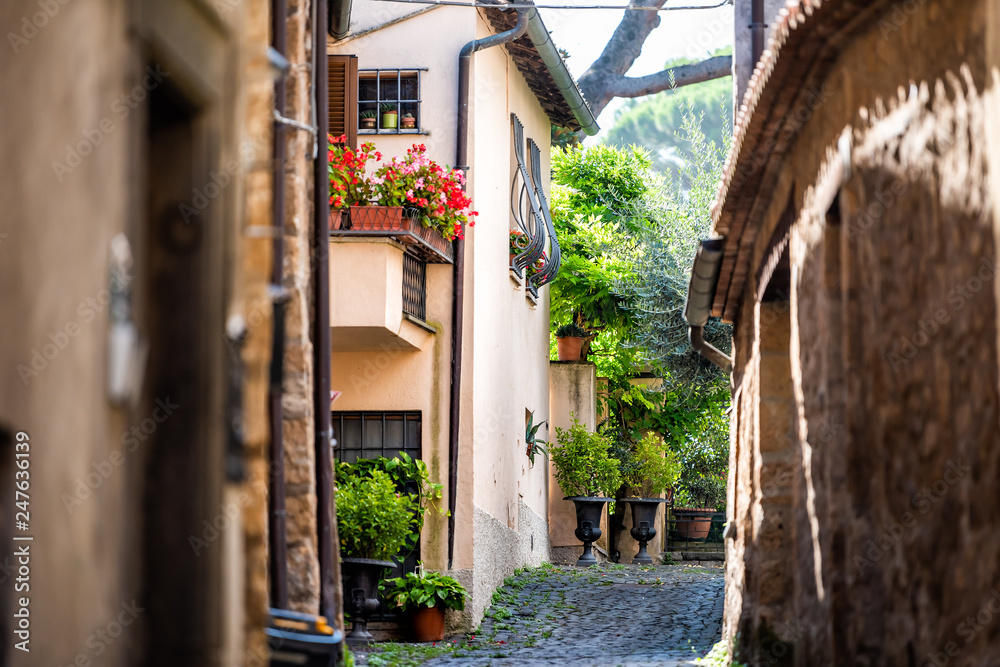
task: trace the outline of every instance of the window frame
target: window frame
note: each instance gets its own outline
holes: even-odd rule
[[[422,127],[423,114],[422,99],[422,73],[429,70],[425,67],[415,67],[411,68],[358,68],[357,73],[357,87],[358,93],[355,100],[355,118],[358,129],[358,136],[379,135],[426,135],[430,133]],[[412,104],[416,106],[416,124],[414,129],[402,129],[402,114],[398,114],[396,128],[382,128],[380,107],[384,103],[396,103],[398,113],[403,104]],[[384,74],[395,72],[396,84],[396,97],[383,99],[381,93],[381,84]],[[405,73],[409,79],[410,74],[415,74],[417,94],[417,99],[401,99],[402,82]],[[376,127],[372,129],[362,128],[360,114],[363,109],[363,105],[375,105],[376,110]],[[361,82],[365,79],[375,79],[376,100],[361,100]]]

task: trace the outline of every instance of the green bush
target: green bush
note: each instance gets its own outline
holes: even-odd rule
[[[574,415],[572,428],[567,429],[555,428],[557,444],[550,446],[549,452],[550,458],[556,469],[555,476],[560,486],[568,495],[579,496],[598,496],[613,495],[620,485],[621,479],[618,467],[618,461],[609,454],[610,440],[605,434],[591,432]]]
[[[587,330],[574,323],[569,323],[561,326],[556,330],[555,334],[556,338],[571,337],[587,338],[590,334]]]
[[[413,497],[398,492],[396,486],[388,474],[380,470],[372,470],[370,476],[349,476],[339,481],[336,496],[336,510],[341,550],[343,557],[387,560],[401,550],[416,527],[418,504]]]
[[[442,607],[446,609],[464,610],[465,605],[466,591],[462,585],[452,577],[436,572],[424,570],[422,565],[418,573],[408,573],[403,576],[387,580],[381,583],[381,588],[387,602],[401,611],[418,608]]]
[[[624,481],[641,497],[653,497],[667,490],[680,478],[681,466],[675,453],[669,449],[663,438],[651,431],[636,444],[631,454],[633,464],[630,468],[630,474],[626,475]]]

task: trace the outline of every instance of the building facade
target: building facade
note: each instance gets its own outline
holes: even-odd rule
[[[752,665],[902,665],[991,664],[996,658],[1000,629],[995,623],[998,572],[996,559],[998,450],[997,251],[1000,142],[998,107],[1000,12],[994,2],[807,0],[789,3],[777,18],[767,50],[748,83],[714,215],[716,240],[703,248],[704,262],[714,271],[711,314],[735,323],[725,632],[740,660]]]
[[[267,61],[268,3],[259,1],[231,3],[102,0],[91,2],[6,2],[0,8],[5,37],[0,64],[3,151],[7,157],[0,186],[5,211],[0,228],[0,311],[5,325],[0,333],[0,487],[3,493],[1,663],[15,665],[262,665],[268,660],[263,630],[267,611],[265,531],[266,374],[271,342],[271,304],[265,288],[270,267],[270,156],[272,75]]]

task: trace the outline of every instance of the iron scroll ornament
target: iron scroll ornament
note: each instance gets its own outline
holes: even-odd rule
[[[541,155],[538,145],[529,138],[527,144],[530,162],[525,153],[524,129],[516,114],[511,113],[514,154],[518,164],[511,186],[511,214],[518,228],[528,240],[526,247],[513,257],[510,267],[519,278],[525,274],[528,267],[533,265],[541,259],[544,263],[526,281],[526,287],[535,297],[539,287],[552,282],[559,269],[561,254],[544,191],[542,187]],[[547,244],[550,252],[545,254]]]

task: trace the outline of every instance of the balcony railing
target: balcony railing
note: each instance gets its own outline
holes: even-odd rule
[[[452,242],[447,240],[436,230],[425,226],[420,222],[419,214],[407,210],[402,207],[376,206],[352,206],[342,219],[340,229],[331,229],[331,236],[358,237],[391,237],[407,246],[410,252],[430,263],[453,263],[454,254]]]

